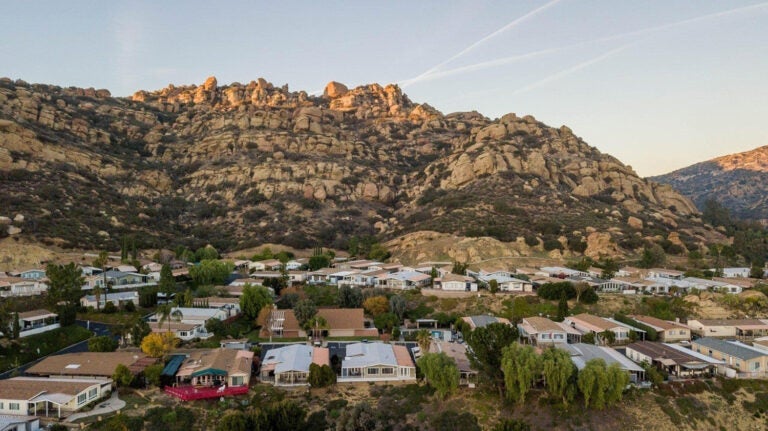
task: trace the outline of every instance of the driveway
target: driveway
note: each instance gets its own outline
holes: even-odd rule
[[[114,391],[109,399],[101,402],[93,409],[91,411],[73,414],[66,418],[64,422],[73,422],[85,418],[99,416],[104,416],[108,414],[116,412],[124,408],[126,404],[125,401],[119,399],[116,391]]]

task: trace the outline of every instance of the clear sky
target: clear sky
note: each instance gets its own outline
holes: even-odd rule
[[[732,1],[621,0],[381,1],[68,1],[4,1],[0,17],[0,76],[65,86],[109,88],[113,95],[126,96],[140,89],[155,90],[170,84],[201,84],[207,76],[215,75],[220,85],[236,81],[246,83],[261,76],[277,85],[288,83],[292,90],[319,91],[332,79],[352,86],[370,83],[399,83],[412,100],[431,104],[443,112],[476,110],[493,119],[506,113],[529,114],[552,126],[568,125],[588,143],[634,167],[643,176],[663,173],[713,157],[768,145],[768,3],[756,0]]]

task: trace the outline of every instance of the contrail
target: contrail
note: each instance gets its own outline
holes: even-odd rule
[[[419,81],[422,78],[438,70],[443,66],[473,50],[477,47],[488,41],[526,21],[538,14],[555,5],[562,0],[553,0],[540,7],[535,9],[520,17],[470,45],[451,57],[436,65],[414,78],[404,81],[406,86]]]
[[[561,71],[548,76],[540,80],[520,88],[512,92],[510,95],[514,95],[522,93],[548,83],[559,79],[604,60],[630,47],[636,43],[632,42],[621,46],[591,59]]]
[[[518,55],[500,58],[442,71],[436,72],[425,72],[417,77],[399,82],[403,87],[418,82],[432,80],[463,73],[481,70],[504,65],[540,56],[599,43],[635,36],[640,36],[665,30],[701,21],[764,8],[768,5],[768,1],[757,4],[704,15],[675,22],[590,40],[564,46],[540,50]]]

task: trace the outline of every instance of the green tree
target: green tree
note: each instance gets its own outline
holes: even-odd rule
[[[161,383],[161,375],[164,367],[163,364],[154,364],[156,365],[151,365],[145,368],[143,372],[145,378],[148,383],[153,386],[160,387]]]
[[[541,359],[532,346],[528,345],[524,346],[516,342],[503,348],[501,364],[508,399],[515,401],[522,404],[525,400],[525,396],[529,391],[541,374]]]
[[[151,329],[147,322],[139,317],[130,327],[131,342],[134,346],[139,347],[143,338],[151,333]]]
[[[113,374],[112,378],[118,387],[126,387],[130,386],[133,381],[134,376],[128,367],[123,364],[118,364]]]
[[[331,260],[328,256],[324,254],[319,255],[311,256],[309,260],[308,264],[310,271],[315,271],[322,268],[326,268],[330,266]]]
[[[542,370],[546,388],[551,396],[561,398],[565,405],[572,400],[574,396],[575,388],[574,384],[577,371],[568,352],[562,349],[556,348],[548,348],[542,354]]]
[[[216,428],[217,431],[248,431],[254,428],[248,427],[248,420],[246,416],[242,411],[235,410],[229,412],[217,421]]]
[[[498,281],[495,279],[491,279],[489,283],[489,289],[491,293],[495,295],[499,290],[499,288]]]
[[[615,259],[607,258],[600,262],[600,266],[602,270],[601,278],[606,279],[612,279],[615,275],[619,268],[619,263],[614,260]]]
[[[321,387],[326,387],[336,383],[336,375],[331,366],[325,365],[320,366],[314,363],[311,363],[309,369],[308,381],[310,386],[318,388]]]
[[[48,300],[51,305],[55,305],[62,301],[71,306],[77,306],[79,299],[82,295],[82,287],[85,282],[81,269],[73,263],[64,265],[48,264],[46,268],[46,276],[49,280],[48,285]]]
[[[305,330],[308,329],[307,325],[310,321],[317,313],[317,308],[314,303],[310,300],[304,299],[297,303],[293,310],[300,327],[304,328]]]
[[[494,323],[485,327],[477,328],[470,332],[468,336],[465,334],[466,340],[471,350],[468,354],[468,358],[474,369],[478,370],[478,376],[480,381],[497,389],[500,396],[503,396],[504,380],[504,375],[501,369],[501,361],[503,349],[519,339],[517,329],[502,323]]]
[[[374,326],[378,329],[385,333],[391,333],[394,328],[400,325],[401,320],[393,313],[389,312],[377,315],[374,319]]]
[[[363,300],[363,296],[361,290],[352,287],[347,285],[344,285],[339,288],[338,295],[338,306],[341,308],[361,308]]]
[[[622,400],[624,390],[629,385],[630,381],[629,375],[616,363],[614,363],[607,367],[606,374],[608,385],[608,389],[606,393],[606,404],[609,406],[619,402]]]
[[[578,387],[583,396],[585,404],[585,408],[593,407],[601,409],[606,405],[607,392],[609,391],[609,383],[605,361],[599,357],[588,361],[585,366],[578,374]]]
[[[569,309],[568,306],[568,302],[565,294],[563,294],[560,299],[558,303],[558,307],[557,312],[556,321],[561,322],[568,316]]]
[[[88,340],[88,350],[91,352],[112,352],[116,350],[118,346],[118,342],[110,336],[96,336],[98,337],[93,337]]]
[[[423,353],[429,352],[430,347],[432,340],[432,335],[428,330],[422,329],[416,332],[415,338],[420,349]]]
[[[639,265],[643,268],[650,268],[658,266],[663,264],[666,260],[666,255],[662,247],[657,244],[654,244],[649,247],[645,247],[643,251]]]
[[[195,251],[195,259],[200,262],[206,260],[215,260],[219,258],[219,253],[212,245],[208,245],[200,248]]]
[[[323,316],[315,315],[307,322],[307,331],[311,331],[314,339],[318,339],[322,333],[322,331],[328,329],[328,322]]]
[[[13,318],[12,316],[11,338],[14,339],[18,339],[20,335],[21,327],[18,313],[14,313]]]
[[[105,302],[108,300],[109,288],[110,287],[107,276],[107,267],[109,263],[109,256],[107,251],[101,251],[96,259],[92,262],[92,266],[96,267],[101,269],[102,273],[102,285],[100,288],[101,291],[99,295],[100,296],[102,292],[105,296]]]
[[[461,275],[465,275],[467,269],[469,265],[468,263],[460,262],[456,261],[455,263],[454,261],[453,267],[451,272],[455,274]]]
[[[518,419],[504,419],[493,428],[492,431],[531,431],[531,426],[526,422],[522,420]]]
[[[260,286],[253,286],[249,284],[245,284],[242,295],[240,298],[240,307],[243,314],[248,321],[255,321],[262,309],[272,303],[272,295],[266,287]]]
[[[429,385],[433,387],[440,398],[445,398],[457,390],[459,383],[459,370],[454,359],[441,352],[442,353],[427,353],[417,360],[417,364],[424,375]]]
[[[402,296],[398,295],[393,295],[389,300],[389,310],[397,316],[400,321],[403,317],[407,308],[407,302]]]
[[[170,297],[170,295],[174,293],[176,289],[176,282],[169,264],[163,264],[160,273],[160,278],[158,284],[158,290],[166,295],[166,299]]]
[[[231,262],[207,259],[202,261],[197,265],[191,267],[189,271],[190,276],[195,284],[196,285],[223,284],[234,270],[234,266]]]

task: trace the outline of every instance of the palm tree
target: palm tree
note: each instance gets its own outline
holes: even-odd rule
[[[416,334],[416,340],[423,354],[429,353],[429,349],[432,339],[432,337],[429,331],[421,329]]]
[[[313,339],[316,340],[318,339],[318,331],[325,330],[323,329],[328,329],[328,322],[324,317],[315,315],[308,323],[308,326],[312,328],[313,332]]]
[[[157,314],[159,318],[158,321],[158,326],[160,326],[166,321],[168,321],[169,327],[170,332],[171,314],[173,310],[171,303],[166,303],[158,306],[157,309]]]
[[[98,312],[100,309],[100,300],[102,291],[101,287],[97,284],[93,287],[92,291],[94,296],[96,300],[97,308],[96,306]]]

